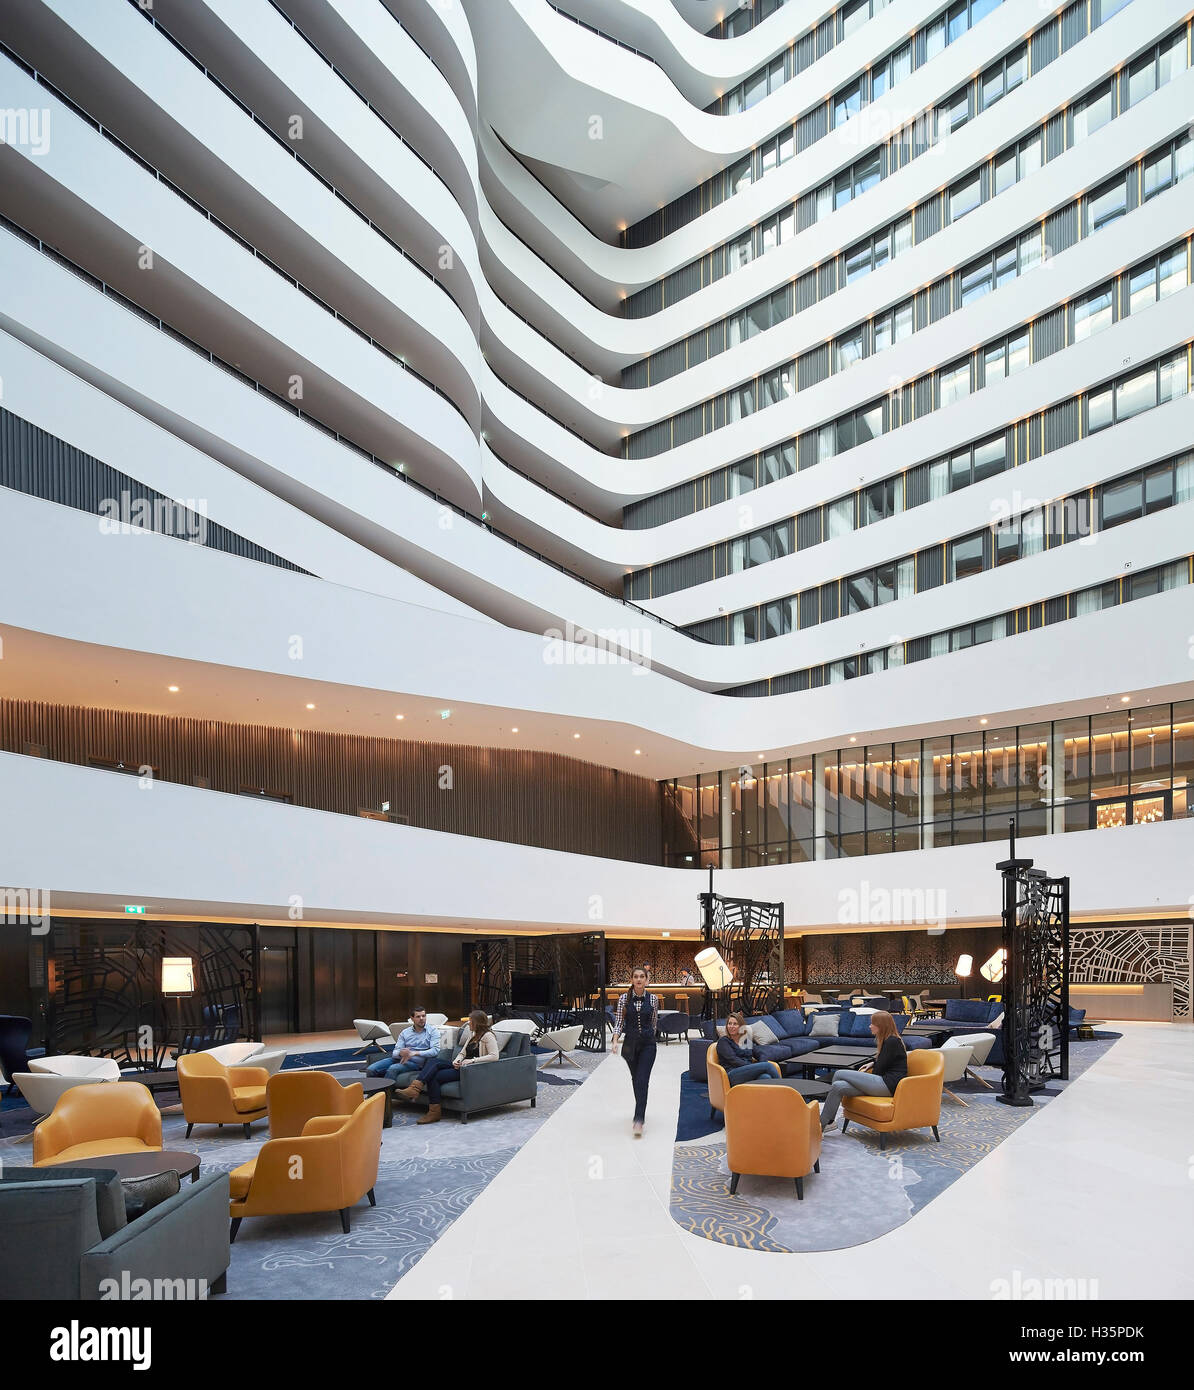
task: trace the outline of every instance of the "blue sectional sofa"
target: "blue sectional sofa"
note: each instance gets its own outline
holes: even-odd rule
[[[874,1045],[869,1031],[870,1015],[848,1010],[821,1008],[819,1014],[831,1013],[838,1019],[835,1033],[814,1037],[809,1034],[816,1014],[795,1010],[782,1010],[770,1015],[749,1017],[747,1021],[755,1035],[754,1056],[756,1060],[782,1062],[794,1059],[823,1048],[855,1047],[861,1049]],[[717,1038],[713,1023],[706,1021],[702,1025],[702,1040],[690,1042],[690,1075],[697,1080],[707,1080],[706,1056],[709,1043]],[[930,1047],[930,1039],[917,1036],[908,1036],[903,1039],[909,1049]],[[760,1040],[756,1028],[761,1024],[776,1038],[774,1042]],[[902,1033],[908,1021],[908,1015],[893,1014],[897,1029]]]

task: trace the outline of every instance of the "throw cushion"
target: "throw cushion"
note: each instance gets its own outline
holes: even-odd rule
[[[126,1219],[130,1223],[170,1197],[177,1195],[180,1189],[180,1177],[176,1171],[169,1169],[163,1172],[140,1178],[122,1179],[121,1183],[124,1193]]]
[[[984,1023],[988,1022],[991,1011],[990,1007],[985,1001],[961,999],[948,1001],[946,1009],[946,1021],[955,1021],[969,1023]]]
[[[784,1036],[792,1037],[803,1036],[805,1031],[805,1014],[799,1009],[790,1009],[777,1012],[774,1017]]]
[[[909,1020],[909,1015],[905,1013],[892,1014],[892,1016],[898,1033],[902,1034]]]
[[[838,1036],[840,1015],[836,1013],[819,1013],[813,1020],[809,1035],[814,1038],[826,1038]]]
[[[870,1024],[874,1011],[867,1011],[855,1010],[849,1032],[849,1037],[867,1039],[871,1038]]]
[[[749,1026],[755,1047],[775,1044],[781,1041],[781,1037],[775,1030],[776,1019],[765,1017],[752,1022]]]

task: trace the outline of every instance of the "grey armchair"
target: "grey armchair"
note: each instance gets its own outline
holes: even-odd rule
[[[96,1300],[136,1296],[138,1280],[167,1281],[172,1297],[184,1298],[224,1292],[229,1255],[229,1179],[225,1173],[207,1173],[130,1222],[126,1222],[122,1187],[114,1171],[76,1168],[4,1168],[0,1178],[0,1300]]]

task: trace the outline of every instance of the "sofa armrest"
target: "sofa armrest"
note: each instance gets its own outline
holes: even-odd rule
[[[533,1099],[537,1091],[537,1060],[533,1052],[515,1057],[498,1059],[492,1062],[460,1069],[460,1100],[463,1107],[479,1109],[520,1100]]]
[[[225,1173],[208,1173],[195,1184],[185,1182],[179,1191],[83,1254],[80,1263],[80,1297],[85,1300],[139,1297],[186,1299],[201,1297],[225,1273],[229,1264],[229,1178]],[[134,1280],[165,1281],[149,1287],[148,1294],[135,1285]]]

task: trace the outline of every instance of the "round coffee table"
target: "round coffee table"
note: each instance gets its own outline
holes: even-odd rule
[[[144,1178],[174,1169],[182,1179],[189,1174],[193,1183],[199,1178],[200,1160],[197,1154],[184,1151],[161,1151],[151,1150],[107,1155],[64,1163],[62,1167],[114,1170],[120,1178]]]

